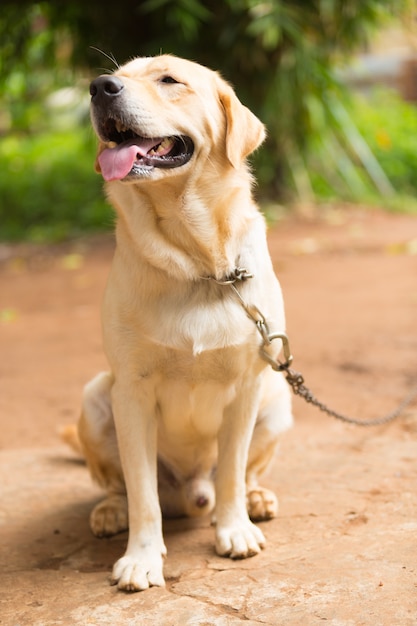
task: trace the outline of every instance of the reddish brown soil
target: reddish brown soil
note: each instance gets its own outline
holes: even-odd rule
[[[171,531],[185,542],[188,532],[193,536],[188,569],[168,539],[167,577],[171,581],[168,591],[149,591],[154,601],[160,593],[212,602],[215,620],[189,621],[183,616],[178,624],[282,624],[315,624],[325,620],[333,624],[417,624],[417,494],[417,416],[415,403],[396,424],[366,430],[343,424],[294,399],[295,428],[283,437],[280,454],[269,482],[280,494],[281,517],[263,526],[270,543],[262,556],[238,564],[235,574],[252,576],[259,602],[238,603],[228,580],[214,582],[214,573],[226,577],[229,567],[211,553],[206,561],[213,580],[198,576],[202,566],[194,555],[207,553],[211,535],[210,528]],[[376,211],[329,209],[319,217],[285,219],[269,231],[270,250],[285,296],[289,335],[296,369],[302,371],[309,386],[331,406],[365,419],[393,409],[417,380],[417,218],[409,216],[395,216]],[[65,454],[56,432],[77,419],[83,384],[106,364],[101,345],[100,304],[113,250],[111,235],[56,247],[0,246],[0,440],[4,474],[16,491],[12,503],[25,491],[25,479],[17,472],[15,480],[8,472],[18,455],[43,454],[55,448]],[[11,619],[0,624],[122,623],[115,612],[109,620],[81,617],[55,622],[53,602],[46,611],[48,592],[44,591],[44,614],[15,620],[16,601],[12,593],[4,600]],[[24,565],[18,548],[19,540],[14,534],[10,540],[14,556],[7,560],[9,569],[18,571],[20,583],[11,578],[11,586],[27,583],[36,566]],[[103,571],[110,567],[109,545],[88,537],[98,554],[103,546],[105,566],[85,570],[99,572],[100,580],[89,579],[93,597],[96,583],[101,597],[108,592]],[[272,610],[262,594],[271,580],[276,582],[280,608]],[[156,608],[142,606],[151,623],[177,624],[176,619],[158,622]],[[230,602],[217,600],[216,591],[224,582]],[[87,507],[82,516],[83,532],[87,538]],[[13,503],[4,516],[13,525]],[[25,545],[31,546],[31,531],[26,528]],[[94,600],[83,599],[85,606],[95,609]],[[45,579],[45,589],[53,588],[53,582]],[[42,487],[48,491],[48,473]],[[163,595],[168,608],[171,596]],[[130,602],[124,595],[123,608]]]

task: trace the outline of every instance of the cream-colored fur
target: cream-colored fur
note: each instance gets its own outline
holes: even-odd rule
[[[261,336],[230,287],[219,285],[206,277],[224,278],[242,266],[255,276],[237,285],[246,303],[255,304],[266,317],[271,332],[285,332],[281,292],[268,254],[264,220],[251,196],[251,178],[244,158],[259,146],[265,134],[261,122],[240,103],[230,86],[215,73],[197,64],[170,56],[133,59],[114,74],[123,84],[123,90],[109,100],[110,114],[103,104],[92,104],[92,121],[100,137],[99,153],[114,146],[102,135],[102,116],[113,115],[111,108],[117,100],[118,116],[121,110],[136,133],[146,137],[189,136],[195,148],[190,161],[173,169],[153,168],[105,185],[117,213],[117,245],[103,304],[104,345],[112,373],[101,373],[86,386],[79,430],[81,445],[93,476],[109,493],[91,514],[91,527],[96,536],[111,535],[130,527],[126,554],[114,566],[112,579],[121,589],[136,591],[153,585],[163,586],[163,556],[167,553],[162,536],[161,511],[165,516],[202,515],[215,510],[216,552],[235,559],[255,555],[265,544],[263,533],[250,519],[261,520],[276,516],[277,501],[274,494],[258,485],[258,475],[264,472],[274,455],[278,434],[292,424],[289,392],[282,376],[273,372],[259,356]],[[168,76],[178,82],[161,80]]]

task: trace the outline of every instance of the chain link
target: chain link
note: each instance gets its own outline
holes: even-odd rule
[[[300,373],[295,371],[284,365],[281,370],[285,372],[286,379],[295,394],[303,398],[306,402],[311,404],[326,414],[346,423],[353,424],[359,426],[374,426],[383,425],[393,421],[399,417],[403,412],[417,397],[417,385],[411,391],[396,409],[382,417],[366,420],[357,419],[343,414],[331,409],[325,404],[318,400],[304,383],[304,378]]]

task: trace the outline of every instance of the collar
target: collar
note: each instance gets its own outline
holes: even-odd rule
[[[253,274],[249,273],[245,268],[240,267],[236,267],[232,272],[219,279],[218,279],[213,276],[206,276],[201,279],[207,280],[211,280],[215,282],[220,285],[233,285],[237,282],[243,282],[249,278],[253,278]]]

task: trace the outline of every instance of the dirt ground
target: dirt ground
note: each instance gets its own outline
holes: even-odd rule
[[[82,385],[106,364],[101,345],[100,304],[113,250],[111,235],[54,247],[0,246],[0,572],[0,622],[1,626],[111,624],[179,626],[280,625],[309,626],[325,622],[337,626],[417,626],[417,414],[416,402],[395,424],[368,429],[345,425],[294,398],[295,427],[283,437],[279,455],[265,484],[277,491],[281,502],[279,518],[261,525],[269,543],[260,556],[235,562],[215,556],[209,519],[169,521],[164,525],[168,552],[165,570],[167,587],[132,595],[121,593],[107,583],[112,563],[124,550],[126,534],[102,541],[91,536],[88,526],[88,513],[101,494],[91,483],[85,467],[59,439],[59,429],[77,419]],[[302,372],[314,392],[331,406],[365,419],[383,414],[396,406],[417,381],[417,218],[356,209],[331,208],[321,213],[283,220],[270,230],[269,241],[274,264],[284,292],[294,368]]]

